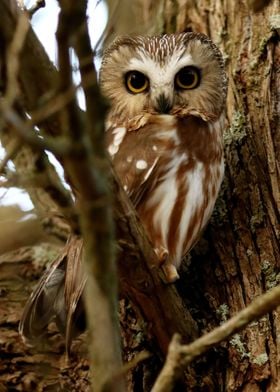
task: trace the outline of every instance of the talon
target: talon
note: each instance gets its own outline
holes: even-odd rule
[[[167,249],[162,246],[161,246],[157,248],[154,248],[154,250],[158,258],[159,263],[160,265],[164,264],[167,260],[169,253]]]
[[[172,283],[179,279],[179,275],[175,266],[169,262],[168,262],[164,264],[163,263],[162,267],[167,283]]]

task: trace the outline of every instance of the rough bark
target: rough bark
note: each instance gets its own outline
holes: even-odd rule
[[[228,125],[225,134],[226,175],[213,217],[204,237],[192,252],[191,263],[177,285],[186,302],[191,305],[191,311],[200,328],[200,332],[208,331],[249,304],[253,298],[279,283],[279,215],[280,185],[279,170],[280,142],[279,99],[280,84],[279,75],[280,54],[279,35],[279,2],[273,1],[258,13],[249,8],[251,2],[211,1],[167,0],[155,3],[139,0],[136,5],[144,10],[142,23],[136,24],[127,23],[128,30],[138,33],[149,32],[154,33],[184,31],[198,31],[207,34],[219,45],[227,61],[229,88],[227,107]],[[195,389],[237,391],[275,391],[279,389],[279,343],[277,338],[280,325],[279,312],[276,310],[252,325],[197,363],[195,369],[197,378],[188,384],[189,390]],[[116,22],[116,34],[123,32],[126,19],[124,14],[119,30]]]
[[[199,1],[196,7],[188,1],[175,2],[179,7],[178,14],[169,19],[168,30],[180,30],[193,29],[206,33],[219,45],[227,59],[229,82],[229,90],[227,106],[228,127],[225,133],[226,175],[214,215],[204,237],[208,243],[200,243],[192,254],[192,263],[185,276],[179,283],[182,292],[191,302],[201,321],[201,330],[208,330],[246,306],[251,300],[279,282],[279,205],[280,189],[279,166],[280,142],[279,99],[280,84],[279,75],[280,50],[279,39],[279,3],[274,1],[260,13],[255,13],[248,8],[246,2]],[[206,363],[207,374],[202,381],[209,390],[244,391],[275,391],[279,389],[279,342],[277,338],[279,331],[279,311],[275,311],[253,324],[209,357]]]
[[[168,32],[192,30],[206,33],[219,45],[227,59],[229,82],[229,91],[227,107],[228,127],[225,133],[226,175],[214,215],[204,237],[193,251],[189,263],[185,265],[177,288],[199,326],[200,334],[211,329],[246,306],[256,296],[279,283],[280,254],[279,243],[280,203],[279,152],[280,148],[279,109],[278,105],[280,84],[279,77],[280,54],[279,37],[279,6],[276,0],[259,13],[255,13],[249,9],[246,2],[203,0],[197,2],[185,0],[166,0],[158,2],[156,7],[150,0],[139,0],[137,15],[144,15],[146,23],[139,23],[135,32]],[[242,332],[195,363],[187,378],[188,391],[196,390],[215,391],[279,391],[279,332],[280,324],[279,311],[275,310],[271,314],[252,324]],[[160,365],[160,356],[155,355],[157,351],[143,332],[147,329],[138,313],[127,304],[127,300],[121,300],[121,322],[123,326],[124,358],[129,359],[144,348],[149,348],[155,356],[137,367],[128,374],[129,391],[149,391]],[[38,380],[31,387],[21,386],[25,376],[33,372],[27,365],[25,348],[17,346],[18,338],[15,331],[17,320],[15,316],[11,325],[8,320],[4,326],[9,332],[3,335],[4,352],[3,372],[14,372],[13,384],[7,384],[8,388],[17,385],[18,390],[29,390]],[[59,372],[71,381],[71,377],[62,367]],[[8,305],[7,313],[11,317],[14,309]],[[34,354],[29,361],[42,361]],[[116,17],[114,30],[118,34],[118,21]],[[76,390],[74,384],[68,384],[68,390]],[[44,354],[44,361],[51,362],[50,358]],[[178,390],[183,391],[187,387],[179,386]],[[59,390],[55,383],[52,390]],[[148,291],[147,298],[153,293]],[[56,362],[51,367],[56,368]]]

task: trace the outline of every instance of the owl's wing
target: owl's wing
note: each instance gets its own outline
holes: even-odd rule
[[[37,340],[46,333],[47,325],[54,320],[61,332],[66,335],[66,348],[68,353],[70,348],[72,338],[85,329],[85,322],[81,297],[85,284],[86,278],[82,268],[82,240],[74,235],[69,238],[61,254],[51,265],[49,269],[45,271],[37,287],[29,299],[25,307],[19,327],[19,332],[24,339],[31,342]]]
[[[128,194],[132,201],[136,209],[138,205],[145,196],[147,192],[151,192],[154,187],[157,177],[156,172],[158,171],[159,163],[160,158],[157,156],[152,159],[149,166],[145,169],[143,173],[139,174],[136,170],[132,170],[132,175],[134,179],[131,184],[129,188]]]
[[[123,127],[109,128],[107,132],[107,147],[115,170],[121,182],[124,189],[132,201],[134,206],[137,207],[147,191],[151,192],[159,176],[158,170],[161,166],[160,161],[162,158],[159,150],[161,147],[155,138],[151,137],[151,132],[149,135],[149,124],[138,130],[128,130]]]

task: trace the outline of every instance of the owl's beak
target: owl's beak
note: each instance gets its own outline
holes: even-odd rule
[[[170,98],[165,95],[162,93],[156,98],[155,103],[155,108],[159,113],[164,114],[168,114],[172,108],[173,104],[173,103]]]

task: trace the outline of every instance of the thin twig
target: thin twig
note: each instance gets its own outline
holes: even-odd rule
[[[17,139],[15,139],[10,147],[9,145],[9,148],[6,148],[6,153],[4,157],[0,163],[0,175],[4,173],[6,167],[8,162],[15,157],[16,154],[19,150],[21,146],[21,142]]]
[[[19,56],[24,44],[25,40],[29,27],[29,21],[27,17],[24,13],[20,13],[18,17],[16,25],[14,34],[8,49],[6,53],[6,64],[7,74],[6,79],[7,79],[5,95],[1,100],[0,104],[0,108],[2,115],[0,118],[0,132],[4,125],[4,119],[3,113],[10,111],[14,104],[16,100],[19,93],[18,76],[20,65]]]
[[[275,309],[280,303],[280,286],[278,286],[253,300],[251,304],[231,318],[223,324],[212,331],[197,339],[192,343],[188,345],[181,345],[179,335],[175,334],[170,344],[168,354],[163,368],[161,371],[151,392],[171,392],[177,379],[181,376],[183,370],[196,358],[204,353],[212,347],[220,343],[247,326],[251,322],[258,319]]]
[[[30,17],[31,19],[33,15],[40,9],[45,7],[46,5],[46,4],[45,0],[37,0],[35,4],[29,9],[27,11]]]
[[[70,101],[61,112],[61,123],[64,132],[74,144],[79,144],[83,152],[79,158],[65,156],[64,165],[73,187],[77,190],[77,203],[79,207],[81,226],[84,243],[84,265],[87,277],[87,283],[84,297],[86,306],[87,324],[90,336],[89,349],[91,359],[94,364],[94,376],[92,380],[93,389],[97,392],[104,391],[104,386],[111,380],[114,375],[119,373],[122,367],[119,327],[117,313],[118,306],[117,273],[115,258],[114,233],[112,206],[108,176],[110,172],[108,159],[105,151],[104,132],[104,107],[97,84],[97,78],[93,63],[81,67],[82,80],[87,75],[93,82],[93,86],[85,90],[86,102],[88,109],[84,116],[86,121],[82,121],[82,115],[79,111],[75,100]],[[73,84],[69,52],[70,43],[75,42],[74,48],[80,61],[92,55],[87,25],[86,11],[87,1],[60,0],[61,11],[57,31],[59,69],[60,73],[60,92],[68,91]],[[124,392],[123,382],[120,380],[114,387],[115,392]],[[66,332],[71,319],[71,313],[67,319]],[[93,297],[95,301],[95,306],[91,306]],[[67,285],[67,279],[65,279],[65,289]]]
[[[7,87],[5,95],[3,102],[8,109],[12,106],[16,99],[19,92],[18,80],[18,76],[20,64],[19,57],[24,44],[27,33],[29,29],[29,20],[25,13],[20,13],[18,19],[15,32],[7,53],[7,58],[6,62],[7,66]]]
[[[51,116],[57,113],[70,103],[75,97],[78,89],[82,88],[85,89],[93,85],[95,83],[87,76],[82,82],[75,86],[71,86],[65,91],[61,92],[57,94],[46,102],[41,106],[35,110],[30,113],[31,119],[31,123],[35,125],[42,122],[42,121],[46,120]],[[90,64],[92,64],[92,55],[91,60]]]
[[[113,27],[116,21],[117,13],[118,7],[119,9],[120,0],[115,1],[115,2],[113,10],[111,11],[111,15],[106,27],[105,28],[95,45],[93,49],[93,52],[95,56],[98,52],[98,49],[105,41],[112,32],[113,31]]]
[[[61,140],[53,139],[49,137],[40,138],[34,131],[33,127],[28,122],[24,122],[18,114],[14,110],[10,109],[8,110],[7,106],[1,102],[0,105],[0,111],[4,119],[13,126],[13,130],[17,135],[20,139],[29,145],[41,151],[47,150],[51,152],[55,155],[59,157],[64,156],[70,153],[73,153],[75,149],[67,140]]]

